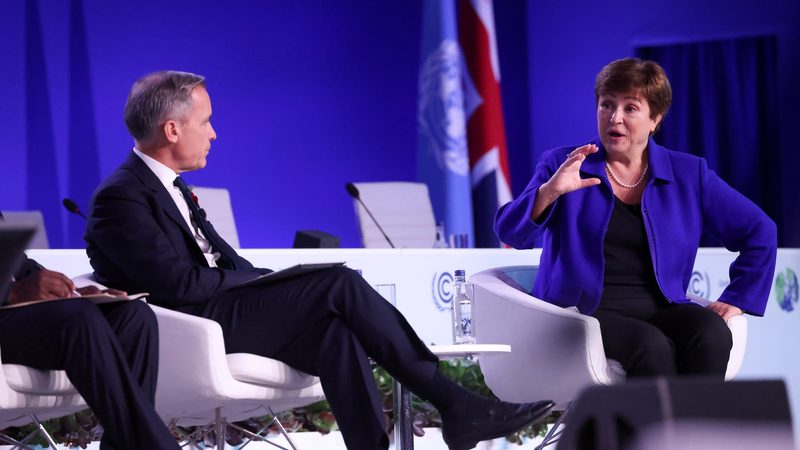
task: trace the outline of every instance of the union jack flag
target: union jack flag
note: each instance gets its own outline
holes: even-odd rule
[[[499,247],[500,243],[493,230],[494,215],[499,207],[512,199],[510,187],[510,175],[500,89],[500,73],[497,49],[492,0],[461,0],[459,6],[459,39],[466,66],[464,74],[465,113],[467,117],[467,129],[476,247]]]

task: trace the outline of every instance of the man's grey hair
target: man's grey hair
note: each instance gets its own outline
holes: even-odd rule
[[[153,137],[159,127],[167,120],[179,120],[184,118],[192,103],[191,93],[193,89],[199,86],[205,87],[205,77],[191,73],[176,71],[162,71],[149,74],[136,81],[130,90],[125,107],[124,118],[127,128],[134,139],[138,142],[147,141]]]

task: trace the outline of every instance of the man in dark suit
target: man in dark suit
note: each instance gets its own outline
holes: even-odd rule
[[[470,449],[480,440],[503,436],[545,416],[553,404],[549,402],[519,405],[485,399],[462,388],[438,372],[437,359],[422,343],[404,317],[351,269],[333,268],[263,286],[237,287],[269,270],[254,268],[217,235],[178,174],[203,168],[215,133],[210,121],[211,105],[203,77],[183,72],[159,72],[145,76],[132,86],[125,109],[125,121],[136,145],[123,164],[102,183],[93,197],[86,235],[88,255],[100,281],[132,290],[150,291],[152,303],[215,320],[222,326],[227,352],[247,352],[278,359],[302,371],[318,375],[349,449],[387,449],[384,419],[368,356],[375,360],[412,391],[435,404],[443,417],[443,437],[451,449]]]
[[[7,297],[8,306],[32,301],[29,305],[0,309],[0,350],[3,364],[19,364],[44,370],[65,370],[69,379],[94,413],[105,430],[100,445],[101,450],[146,449],[179,450],[179,446],[155,411],[154,407],[158,362],[158,330],[154,312],[142,301],[130,301],[96,305],[84,300],[69,298],[79,295],[87,295],[100,292],[96,286],[76,288],[72,281],[63,274],[45,269],[31,259],[26,259],[16,272]],[[125,294],[120,291],[108,290],[115,294]]]

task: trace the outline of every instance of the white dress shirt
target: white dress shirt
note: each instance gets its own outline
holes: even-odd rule
[[[217,267],[216,261],[220,258],[220,254],[212,251],[211,245],[203,234],[193,219],[188,205],[178,187],[173,184],[178,175],[170,168],[156,160],[143,153],[137,149],[133,148],[134,153],[146,164],[164,186],[172,198],[185,221],[192,232],[196,242],[207,260],[209,267]]]

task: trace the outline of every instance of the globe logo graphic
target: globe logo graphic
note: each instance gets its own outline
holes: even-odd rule
[[[453,285],[454,279],[452,274],[446,271],[434,273],[432,281],[432,295],[434,303],[438,310],[441,311],[449,310],[453,297]]]
[[[688,292],[692,294],[709,300],[711,284],[709,276],[706,272],[694,271],[691,276],[689,283]]]
[[[418,114],[418,123],[420,132],[424,137],[424,146],[435,155],[439,167],[460,176],[468,176],[470,168],[468,155],[466,121],[464,107],[465,102],[462,87],[461,62],[461,52],[458,43],[452,40],[444,40],[438,49],[426,59],[420,73],[420,82]]]
[[[798,279],[796,274],[791,268],[786,268],[784,272],[778,273],[775,280],[774,287],[775,298],[780,308],[786,312],[790,312],[794,310],[795,306],[798,302]]]

